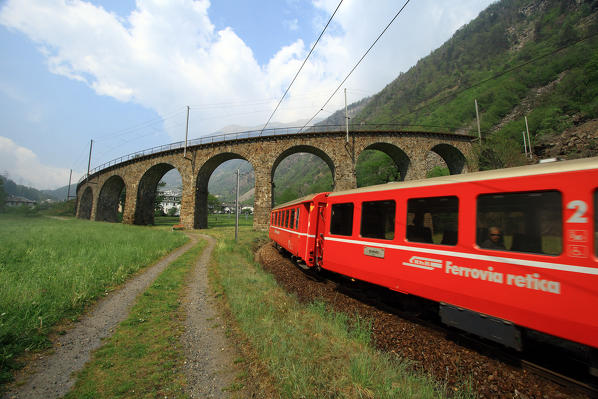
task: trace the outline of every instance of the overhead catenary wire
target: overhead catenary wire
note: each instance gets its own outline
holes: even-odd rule
[[[390,21],[374,41],[362,56],[351,70],[347,75],[330,96],[324,104],[309,120],[300,130],[300,132],[314,120],[317,116],[326,106],[346,81],[360,64],[367,55],[384,34],[392,24],[398,17],[402,12],[410,1],[411,0],[407,0]]]
[[[83,169],[84,167],[83,163],[85,159],[85,155],[87,154],[87,148],[81,148],[79,155],[73,163],[70,169],[76,170],[79,169]]]
[[[284,99],[304,66],[329,25],[343,2],[343,0],[341,0],[338,4],[335,10],[324,27],[322,31],[317,39],[300,67],[286,90],[272,113],[268,119],[264,126],[261,130],[260,135],[261,135],[268,125]]]
[[[139,130],[150,127],[155,124],[162,123],[166,121],[176,117],[180,114],[184,112],[187,108],[182,108],[177,110],[158,117],[137,124],[130,127],[117,130],[111,133],[106,134],[102,136],[99,136],[92,138],[96,141],[102,141],[128,135],[133,133]]]

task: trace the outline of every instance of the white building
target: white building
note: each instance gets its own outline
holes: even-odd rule
[[[180,216],[181,202],[181,192],[178,190],[165,190],[167,191],[161,192],[162,198],[161,206],[164,213],[168,214],[171,209],[175,208],[176,210],[174,214],[176,216]]]
[[[24,205],[30,207],[31,207],[35,206],[36,202],[23,197],[18,196],[8,195],[5,200],[5,204],[10,207],[14,207]]]

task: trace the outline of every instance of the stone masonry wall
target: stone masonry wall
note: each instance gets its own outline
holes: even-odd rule
[[[78,204],[77,216],[97,220],[113,221],[116,191],[113,181],[104,187],[111,177],[119,176],[127,190],[122,222],[130,224],[142,224],[153,223],[153,201],[157,184],[164,173],[173,168],[178,170],[182,178],[181,223],[188,229],[207,227],[207,186],[210,175],[222,163],[231,159],[243,159],[251,163],[255,174],[254,229],[267,229],[272,202],[272,182],[276,166],[286,157],[297,152],[309,152],[319,156],[330,166],[333,173],[335,191],[356,188],[355,163],[362,151],[372,148],[386,152],[405,173],[402,179],[409,180],[425,178],[431,162],[437,164],[440,156],[452,173],[465,173],[478,169],[473,162],[471,139],[465,136],[427,133],[352,133],[348,144],[343,132],[275,136],[218,143],[188,148],[186,158],[181,150],[151,155],[103,170],[77,187]],[[439,156],[429,156],[432,152]]]

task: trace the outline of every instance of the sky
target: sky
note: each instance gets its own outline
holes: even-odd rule
[[[71,168],[74,182],[86,173],[91,139],[93,143],[91,167],[140,150],[185,140],[187,109],[189,105],[189,140],[224,130],[231,131],[264,126],[338,4],[339,0],[118,0],[0,0],[0,173],[18,183],[41,189],[52,189],[67,185]],[[302,125],[315,115],[407,0],[344,0],[317,46],[273,118],[273,123]],[[455,31],[476,17],[493,0],[411,0],[344,85],[349,104],[376,93],[451,37]],[[324,118],[344,106],[344,91],[340,90],[317,117]]]

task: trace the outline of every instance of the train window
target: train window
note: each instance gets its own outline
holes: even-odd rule
[[[407,216],[406,237],[408,241],[444,245],[456,245],[458,237],[458,221],[459,201],[456,196],[445,196],[443,197],[417,198],[409,199],[407,205]]]
[[[287,210],[285,210],[283,216],[284,220],[283,222],[284,226],[282,227],[288,228],[288,217],[289,211]]]
[[[294,221],[295,223],[295,209],[291,209],[293,210],[290,210],[290,228],[293,229],[295,228]]]
[[[509,251],[557,255],[562,252],[562,204],[561,193],[557,191],[543,191],[537,192],[503,193],[480,195],[477,200],[477,235],[476,242],[481,248]]]
[[[295,225],[298,230],[299,226],[299,222],[300,208],[298,208],[300,207],[296,208],[296,216]]]
[[[350,236],[352,235],[353,217],[354,203],[342,203],[340,204],[332,204],[330,227],[330,234]]]
[[[396,203],[392,200],[387,200],[383,201],[377,201],[363,202],[361,212],[361,231],[360,233],[362,237],[384,239],[390,240],[394,239],[395,225],[395,217]]]

